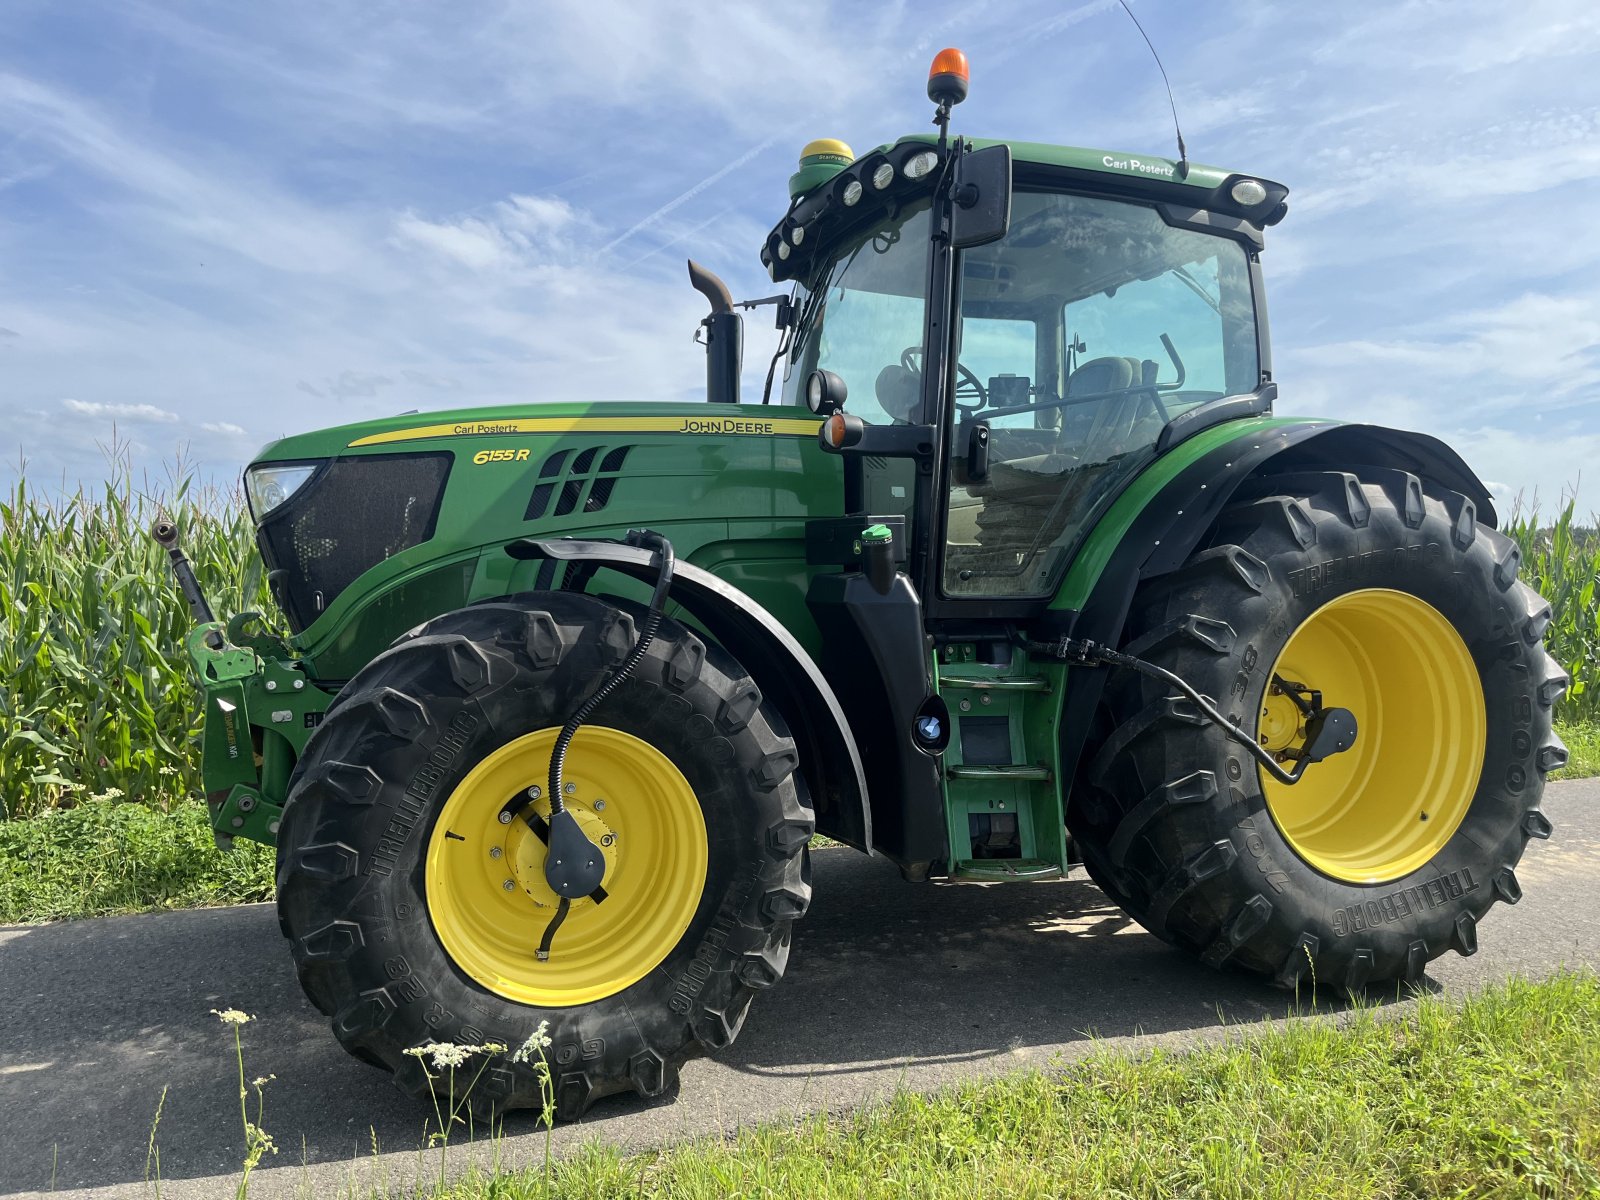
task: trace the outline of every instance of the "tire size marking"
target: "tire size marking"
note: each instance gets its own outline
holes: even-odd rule
[[[1289,882],[1289,876],[1279,868],[1270,856],[1264,839],[1257,830],[1251,817],[1245,817],[1236,828],[1243,832],[1245,849],[1268,884],[1276,894],[1284,894]]]
[[[1230,693],[1240,699],[1244,698],[1249,688],[1251,674],[1258,664],[1260,655],[1254,643],[1248,643],[1242,657],[1240,669],[1237,674]]]
[[[1367,551],[1342,557],[1328,559],[1286,573],[1296,598],[1312,595],[1337,583],[1358,580],[1372,576],[1403,573],[1415,568],[1425,555],[1431,561],[1442,557],[1442,547],[1437,541],[1387,549]]]
[[[727,940],[739,927],[739,915],[758,880],[761,867],[757,864],[731,886],[714,920],[696,950],[692,960],[679,978],[669,1002],[670,1010],[683,1016],[689,1012],[695,999],[704,987]]]
[[[366,870],[365,875],[391,876],[406,838],[426,811],[439,782],[467,742],[479,723],[478,718],[467,712],[460,712],[450,723],[426,761],[413,777],[395,810]]]
[[[1335,910],[1332,921],[1333,931],[1338,937],[1409,917],[1412,913],[1430,910],[1477,890],[1480,884],[1473,876],[1470,868],[1464,867],[1420,885],[1395,891],[1377,899]]]

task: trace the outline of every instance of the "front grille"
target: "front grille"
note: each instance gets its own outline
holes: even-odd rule
[[[357,578],[389,557],[427,541],[434,533],[440,501],[453,457],[447,453],[351,457],[333,461],[265,519],[257,531],[258,544],[268,569],[268,581],[294,632],[307,628]]]

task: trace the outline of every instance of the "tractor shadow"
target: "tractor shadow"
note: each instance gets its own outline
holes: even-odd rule
[[[856,1073],[897,1073],[918,1084],[972,1073],[968,1065],[991,1061],[997,1071],[1024,1065],[1042,1066],[1086,1053],[1100,1040],[1218,1031],[1293,1015],[1344,1011],[1349,1006],[1328,988],[1287,993],[1243,972],[1213,970],[1143,930],[1078,870],[1069,880],[1035,884],[904,884],[893,865],[838,848],[814,853],[815,901],[798,927],[788,975],[780,986],[758,1000],[737,1045],[717,1059],[736,1072],[817,1079]],[[1365,1001],[1377,1005],[1396,1002],[1395,989],[1374,988]]]
[[[756,1002],[740,1039],[729,1051],[687,1065],[680,1100],[650,1104],[629,1096],[600,1101],[582,1123],[556,1130],[558,1148],[595,1137],[627,1148],[865,1099],[900,1086],[931,1087],[953,1079],[1069,1057],[1103,1038],[1210,1031],[1288,1015],[1296,1000],[1248,977],[1207,969],[1131,924],[1086,880],[1028,885],[910,885],[888,863],[833,847],[814,854],[815,902],[797,931],[788,978]],[[251,1182],[256,1195],[294,1194],[321,1163],[347,1186],[354,1168],[362,1179],[406,1187],[421,1167],[429,1113],[393,1089],[381,1073],[346,1056],[299,990],[270,905],[116,918],[0,931],[0,1173],[0,1192],[117,1186],[144,1189],[157,1104],[161,1176],[170,1186],[237,1177],[242,1144],[233,1035],[209,1010],[238,1007],[258,1018],[243,1028],[245,1079],[271,1074],[264,1125],[282,1149]],[[500,1153],[508,1166],[539,1160],[545,1137],[535,1114],[507,1117]],[[1318,1011],[1343,1007],[1324,992]],[[453,1164],[477,1157],[469,1146]]]

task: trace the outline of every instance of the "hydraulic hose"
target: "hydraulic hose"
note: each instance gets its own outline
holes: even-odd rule
[[[552,818],[565,811],[563,796],[563,774],[567,751],[577,731],[593,713],[636,669],[652,643],[661,623],[664,605],[674,577],[675,557],[670,541],[651,531],[636,531],[629,534],[629,542],[636,545],[654,545],[658,554],[659,574],[641,634],[626,660],[568,719],[560,731],[552,753],[548,776]]]
[[[1272,753],[1258,743],[1253,735],[1226,717],[1212,701],[1175,673],[1157,665],[1090,640],[1064,637],[1053,643],[1026,642],[1026,647],[1030,652],[1085,666],[1109,666],[1130,669],[1175,687],[1194,703],[1204,716],[1247,750],[1263,769],[1280,782],[1291,785],[1297,783],[1309,764],[1349,748],[1356,736],[1355,720],[1346,709],[1319,709],[1309,715],[1306,743],[1292,770],[1285,770]],[[1285,686],[1275,675],[1275,683]]]
[[[567,752],[577,731],[596,710],[632,674],[647,653],[657,633],[674,576],[675,556],[669,539],[647,530],[628,533],[629,545],[655,547],[659,572],[642,630],[627,658],[571,715],[560,730],[552,752],[548,775],[550,811],[546,837],[547,850],[544,871],[546,880],[559,898],[556,912],[544,931],[535,954],[539,961],[548,961],[554,936],[568,916],[573,898],[587,895],[599,902],[606,896],[601,883],[606,868],[601,850],[590,841],[564,803],[564,769]],[[524,818],[537,831],[543,821],[530,810]]]

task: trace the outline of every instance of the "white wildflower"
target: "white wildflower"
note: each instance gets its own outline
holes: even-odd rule
[[[224,1010],[209,1010],[214,1014],[225,1024],[236,1026],[241,1026],[255,1019],[255,1017],[237,1009],[230,1009]]]
[[[472,1055],[504,1052],[505,1046],[493,1043],[481,1045],[431,1042],[406,1049],[403,1053],[413,1057],[430,1059],[434,1070],[453,1069],[463,1065]]]
[[[527,1063],[536,1057],[542,1059],[544,1051],[552,1045],[552,1041],[548,1034],[548,1020],[542,1020],[539,1026],[511,1056],[512,1063]]]

